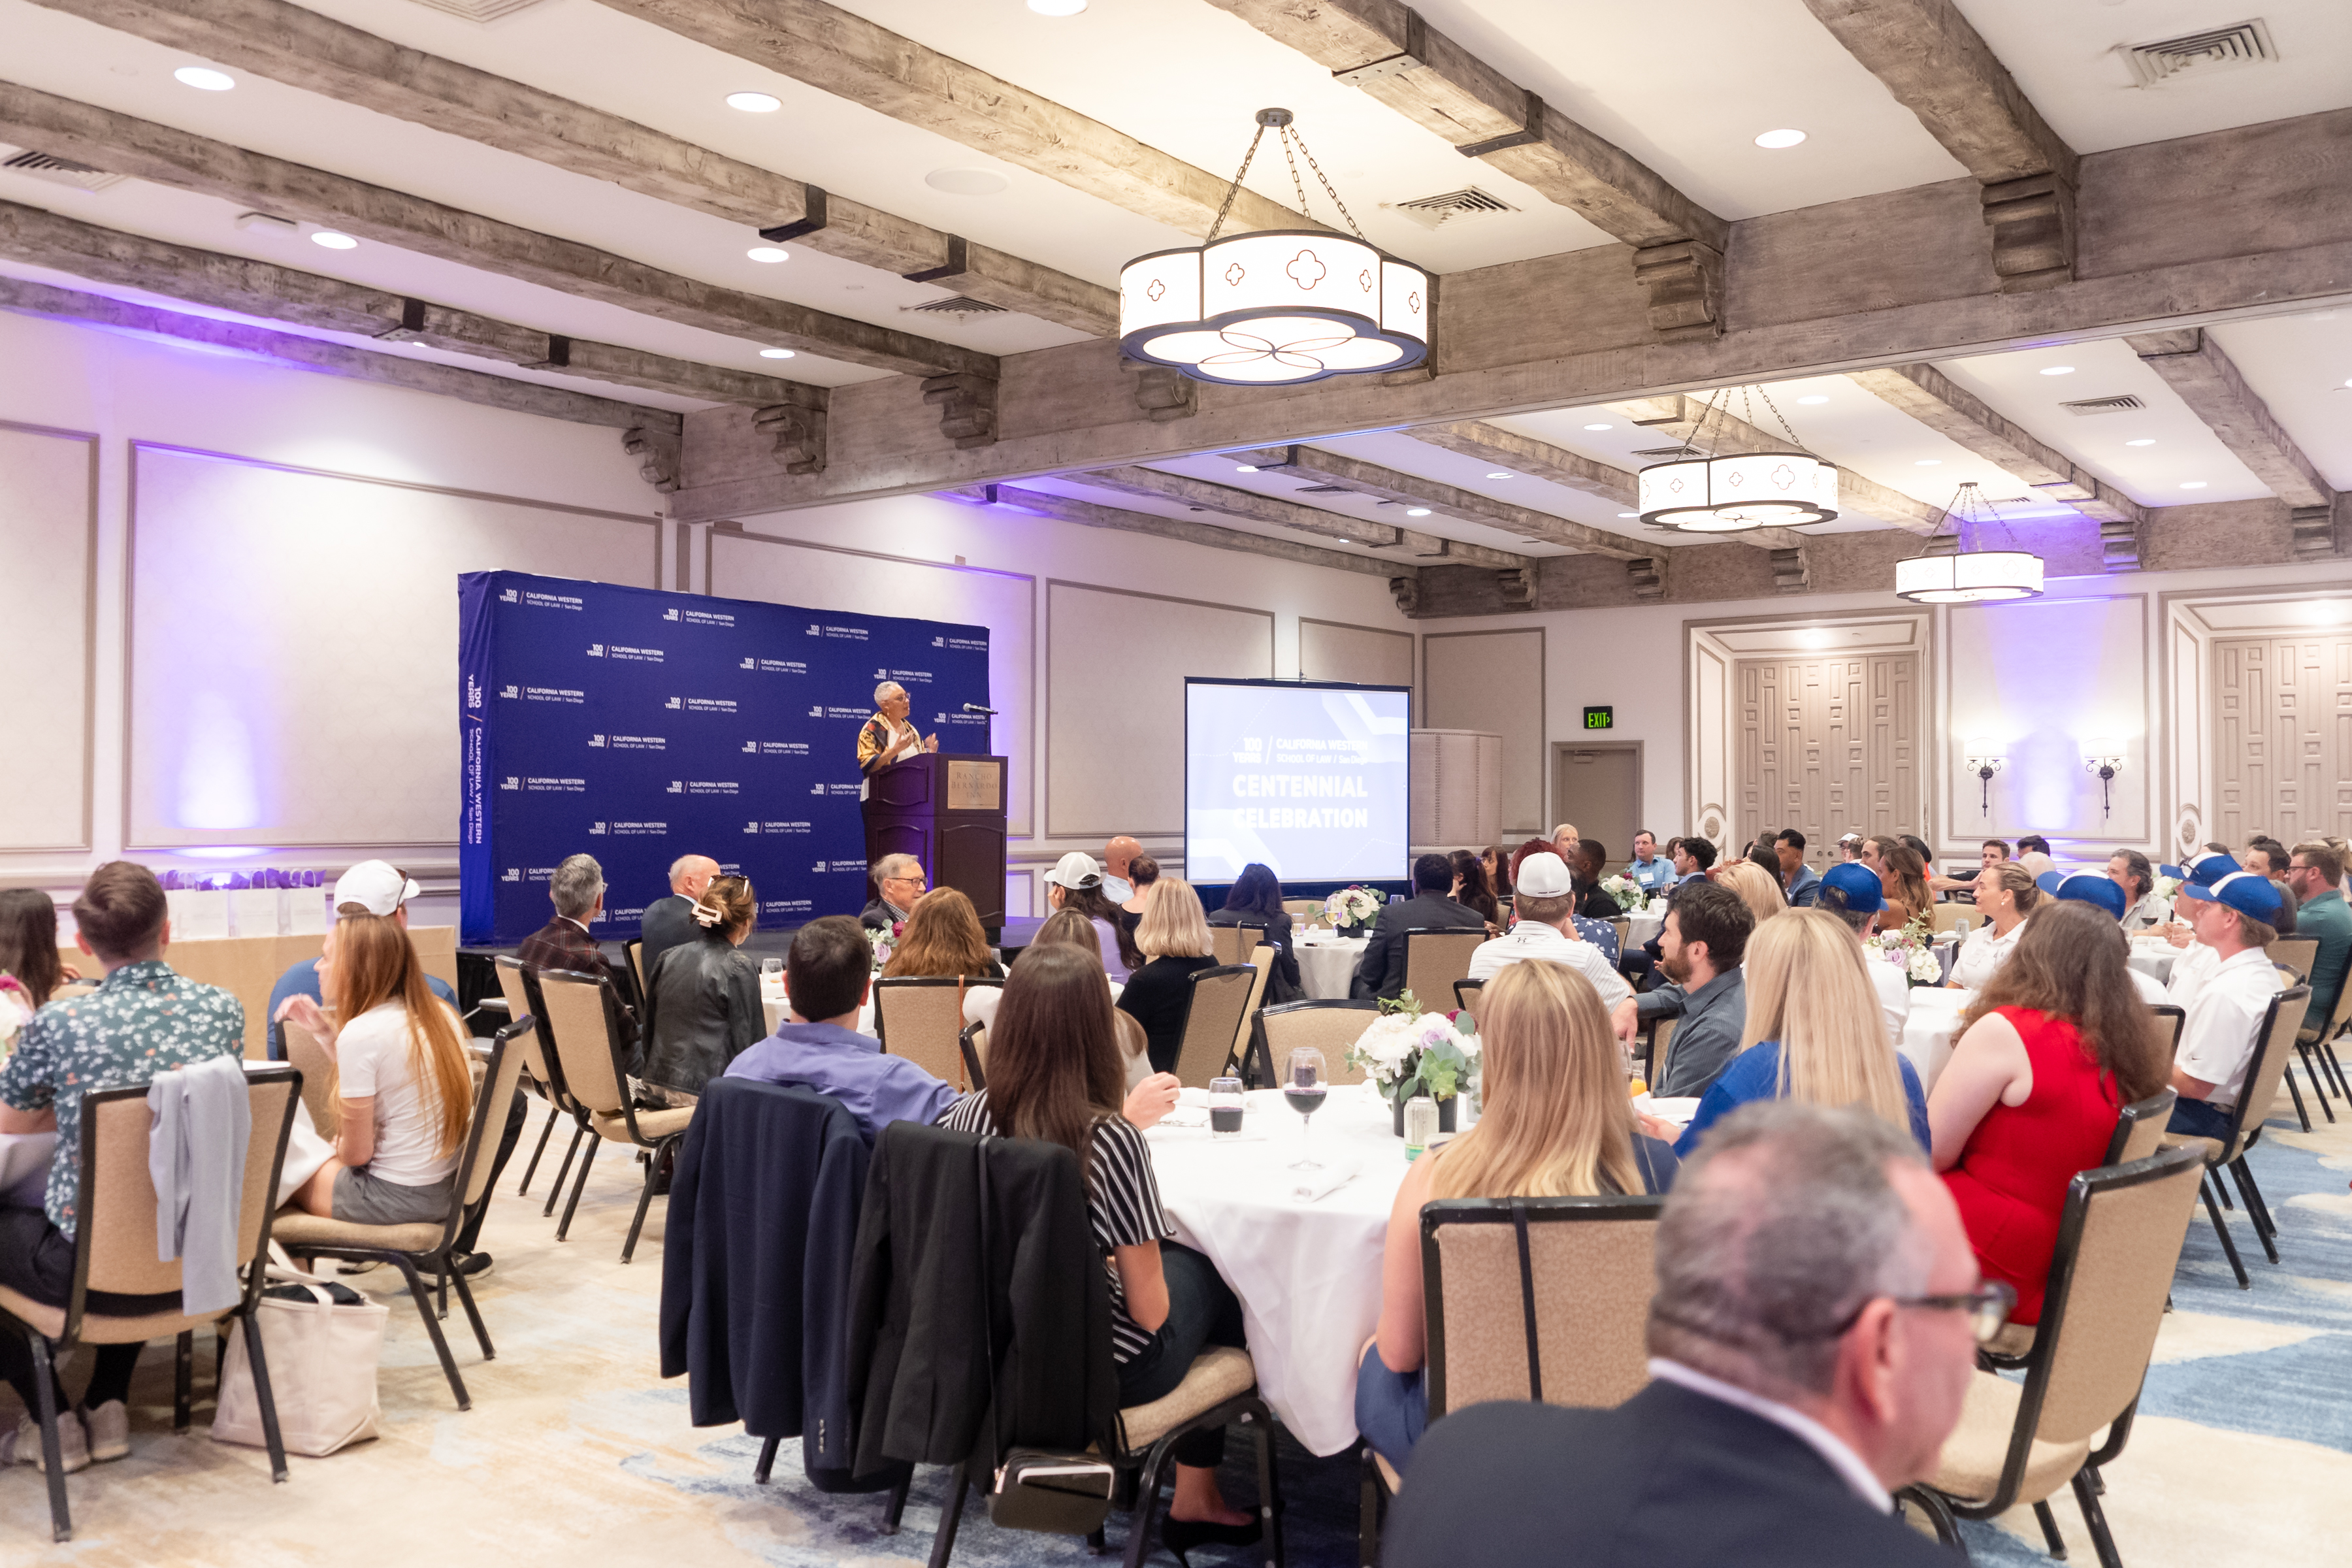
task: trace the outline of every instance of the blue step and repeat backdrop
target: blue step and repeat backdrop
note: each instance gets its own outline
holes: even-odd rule
[[[462,748],[461,931],[467,943],[503,945],[520,942],[551,917],[547,880],[563,857],[584,850],[600,860],[607,883],[605,917],[591,929],[605,941],[635,936],[646,905],[667,893],[667,868],[681,854],[704,854],[752,880],[762,926],[785,926],[863,907],[866,869],[856,742],[880,680],[898,680],[910,693],[913,721],[949,752],[989,752],[989,719],[961,709],[988,703],[988,629],[979,626],[866,616],[495,571],[459,576]]]

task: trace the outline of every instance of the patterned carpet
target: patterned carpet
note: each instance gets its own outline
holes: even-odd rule
[[[484,1233],[499,1268],[478,1292],[499,1356],[487,1364],[452,1318],[475,1408],[458,1414],[413,1310],[396,1294],[382,1372],[383,1436],[326,1460],[293,1459],[290,1483],[272,1486],[263,1455],[207,1439],[210,1352],[200,1346],[197,1425],[186,1438],[169,1433],[169,1356],[151,1351],[134,1393],[131,1457],[70,1479],[77,1540],[51,1547],[41,1478],[27,1466],[0,1477],[0,1562],[137,1568],[156,1563],[313,1568],[322,1553],[359,1547],[373,1558],[496,1566],[557,1561],[572,1553],[597,1564],[887,1568],[927,1560],[946,1472],[921,1470],[899,1536],[880,1534],[878,1499],[824,1497],[805,1486],[789,1444],[766,1488],[751,1481],[758,1445],[731,1430],[689,1426],[683,1384],[658,1379],[654,1341],[660,1230],[657,1207],[634,1266],[616,1260],[635,1194],[629,1166],[600,1159],[569,1242],[558,1246],[536,1200],[500,1196]],[[2352,1115],[2305,1135],[2284,1098],[2252,1162],[2281,1226],[2282,1264],[2266,1263],[2242,1212],[2228,1215],[2254,1286],[2242,1293],[2202,1214],[2194,1224],[2130,1448],[2107,1473],[2106,1513],[2129,1568],[2269,1568],[2352,1563]],[[1345,1568],[1354,1563],[1354,1465],[1314,1458],[1286,1441],[1279,1451],[1289,1561],[1305,1568]],[[953,1560],[966,1567],[1095,1563],[1075,1540],[998,1531],[969,1506]],[[2031,1514],[2020,1510],[2002,1522],[1968,1527],[1976,1562],[2006,1565],[2048,1563]],[[2073,1502],[2063,1495],[2053,1506],[2074,1563],[2096,1560]],[[1228,1493],[1238,1502],[1252,1497],[1247,1440],[1234,1441]],[[1260,1553],[1204,1549],[1195,1563],[1259,1563]],[[381,1272],[356,1280],[383,1299],[393,1289]],[[14,1397],[0,1391],[0,1418],[14,1420]]]

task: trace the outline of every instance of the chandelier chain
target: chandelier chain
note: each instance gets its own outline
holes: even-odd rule
[[[1305,142],[1302,134],[1290,128],[1285,128],[1286,138],[1297,140],[1298,150],[1306,158],[1310,168],[1355,237],[1369,244],[1335,187]],[[1302,191],[1301,201],[1302,212],[1306,205]]]
[[[1785,416],[1771,397],[1768,387],[1759,384],[1757,390],[1781,426],[1792,447],[1801,451],[1806,449],[1801,440],[1795,436],[1793,428]]]
[[[1311,222],[1312,218],[1292,144],[1290,130],[1286,126],[1278,132],[1286,162],[1292,178],[1300,213]]]
[[[1255,132],[1232,181],[1204,243],[1213,243],[1219,234],[1242,185],[1243,181],[1262,141],[1265,127],[1262,122]]]

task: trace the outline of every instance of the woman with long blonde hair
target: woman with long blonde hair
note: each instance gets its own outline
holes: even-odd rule
[[[1151,884],[1133,941],[1146,962],[1129,975],[1116,1005],[1141,1025],[1148,1038],[1150,1066],[1155,1072],[1172,1072],[1181,1046],[1191,994],[1190,975],[1215,965],[1205,911],[1196,890],[1185,879],[1163,876]]]
[[[318,971],[335,1026],[306,996],[289,1008],[288,1020],[319,1036],[332,1062],[341,1123],[335,1152],[298,1192],[294,1202],[309,1212],[352,1223],[385,1225],[436,1222],[448,1215],[459,1151],[471,1119],[471,1072],[455,1014],[430,993],[420,959],[398,918],[353,913],[339,920],[327,935]]]
[[[1720,869],[1716,879],[1733,889],[1747,906],[1759,929],[1768,919],[1785,913],[1789,907],[1778,880],[1750,859],[1740,859]]]
[[[1864,839],[1863,859],[1881,878],[1887,909],[1880,922],[1880,929],[1893,931],[1928,914],[1935,898],[1927,884],[1926,861],[1916,849],[1895,836],[1878,836]]]
[[[1381,1310],[1377,1333],[1360,1358],[1356,1421],[1370,1444],[1394,1466],[1402,1467],[1426,1424],[1426,1312],[1423,1291],[1421,1211],[1431,1201],[1462,1198],[1540,1197],[1663,1192],[1671,1184],[1677,1163],[1670,1147],[1639,1129],[1628,1096],[1625,1063],[1597,992],[1587,977],[1561,964],[1532,958],[1509,965],[1487,983],[1481,1006],[1481,1113],[1475,1126],[1412,1164],[1393,1205],[1384,1243]]]
[[[1790,1097],[1830,1107],[1858,1106],[1913,1132],[1925,1151],[1931,1146],[1924,1091],[1915,1068],[1890,1045],[1859,941],[1847,922],[1826,911],[1794,908],[1756,931],[1746,948],[1746,1015],[1741,1050],[1707,1090],[1675,1147],[1678,1156],[1692,1153],[1712,1122],[1750,1100]]]

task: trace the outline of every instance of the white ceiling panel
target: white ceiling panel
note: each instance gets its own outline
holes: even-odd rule
[[[2235,322],[2208,330],[2300,449],[2335,489],[2352,489],[2352,308]]]

